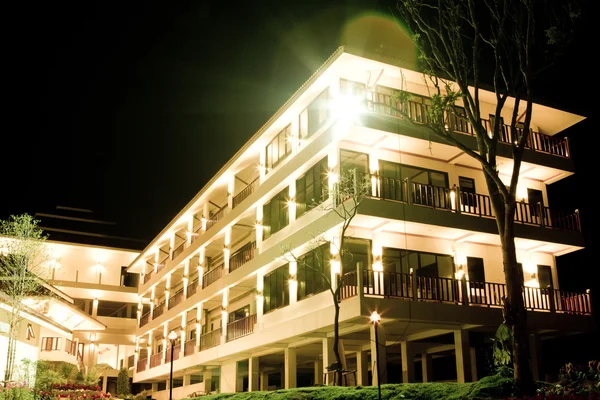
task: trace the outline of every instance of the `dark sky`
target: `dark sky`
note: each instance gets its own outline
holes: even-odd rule
[[[365,12],[378,10],[389,15],[388,1],[365,0],[343,1],[177,1],[166,2],[130,1],[41,2],[37,5],[21,2],[3,10],[11,34],[5,36],[4,63],[10,71],[5,73],[5,122],[2,135],[0,219],[15,213],[48,211],[59,205],[92,209],[106,219],[116,221],[122,235],[151,240],[310,75],[337,48],[345,22]],[[591,188],[586,171],[598,146],[593,121],[597,119],[588,93],[594,93],[581,69],[591,68],[585,47],[595,42],[581,32],[575,45],[540,93],[550,104],[590,117],[570,133],[578,175],[550,187],[551,204],[580,209],[588,231],[592,221]]]

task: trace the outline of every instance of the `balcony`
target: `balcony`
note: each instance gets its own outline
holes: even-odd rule
[[[250,242],[232,254],[229,260],[229,271],[231,272],[237,269],[243,265],[247,262],[253,259],[255,255],[256,243],[254,242]]]
[[[249,196],[255,191],[259,184],[259,177],[256,178],[256,179],[249,184],[241,191],[236,195],[233,198],[232,207],[235,208],[245,199]]]
[[[368,270],[362,270],[362,292],[366,296],[401,299],[411,301],[427,301],[445,303],[452,303],[464,306],[484,306],[498,308],[502,308],[502,298],[507,296],[506,284],[486,282],[474,282],[447,278],[418,276],[414,274]],[[527,310],[570,314],[591,315],[591,305],[589,293],[577,293],[548,288],[523,287],[524,306]],[[353,297],[360,293],[359,283],[356,276],[356,271],[343,274],[340,292],[342,299]]]
[[[366,104],[366,111],[382,115],[403,119],[405,114],[413,122],[421,124],[427,124],[432,107],[427,102],[429,98],[422,98],[423,102],[409,100],[406,104],[402,104],[398,99],[399,90],[377,87],[374,92],[365,92]],[[565,158],[570,158],[568,143],[566,139],[547,135],[531,130],[525,148],[535,151]],[[474,129],[468,122],[467,118],[456,114],[451,116],[446,114],[444,119],[447,126],[456,132],[470,136],[474,136]],[[498,141],[512,146],[522,135],[522,129],[517,128],[513,136],[509,125],[503,123]],[[487,132],[491,136],[493,121],[481,119],[482,123]]]
[[[152,319],[154,320],[161,316],[164,312],[165,301],[164,303],[164,301],[155,307],[152,315]]]
[[[176,344],[171,350],[171,348],[167,349],[166,354],[165,362],[170,362],[171,358],[171,351],[173,351],[173,361],[179,359],[179,355],[181,350],[181,346],[180,344]]]
[[[139,327],[142,327],[148,323],[150,319],[150,312],[147,312],[147,313],[141,316],[140,320]]]
[[[228,206],[229,205],[225,204],[215,213],[207,220],[206,225],[206,230],[208,230],[213,226],[220,220],[223,218],[228,207]]]
[[[148,362],[148,360],[149,359],[145,358],[140,360],[137,362],[136,372],[142,372],[146,370]]]
[[[177,305],[182,301],[184,296],[183,289],[184,288],[180,288],[172,297],[169,298],[168,308],[169,310],[176,306]]]
[[[468,215],[489,218],[495,218],[495,214],[492,208],[490,195],[466,192],[456,187],[452,189],[414,182],[407,178],[403,180],[366,174],[362,174],[364,179],[370,183],[372,197],[379,198],[383,200],[396,201],[411,205],[428,207]],[[514,220],[518,223],[574,232],[581,232],[579,216],[578,212],[568,213],[551,209],[541,204],[531,204],[523,202],[517,202]]]
[[[182,253],[185,248],[186,241],[185,240],[175,248],[172,253],[171,260],[173,260]]]
[[[153,272],[152,269],[144,274],[144,281],[143,279],[144,284],[145,284],[151,280]]]
[[[70,355],[76,356],[77,352],[77,343],[68,339],[66,339],[65,350],[66,353]]]
[[[255,314],[249,316],[230,323],[227,326],[227,331],[226,336],[227,342],[231,341],[250,334],[254,332],[254,328],[257,318]]]
[[[198,286],[198,278],[197,278],[191,282],[187,287],[187,298],[189,298],[195,294],[196,292],[197,294]]]
[[[200,336],[200,351],[202,351],[216,346],[220,344],[221,334],[221,327],[210,332],[204,334]]]
[[[150,368],[153,368],[157,366],[161,365],[163,353],[161,352],[160,352],[150,356]]]
[[[184,344],[184,357],[187,356],[194,354],[195,350],[196,343],[196,339],[191,339],[193,340],[186,341]]]
[[[212,284],[221,278],[224,268],[224,264],[220,264],[220,265],[210,270],[203,275],[203,278],[202,287],[205,288]]]

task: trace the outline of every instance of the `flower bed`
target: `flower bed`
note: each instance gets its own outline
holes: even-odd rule
[[[75,383],[73,384],[53,384],[51,390],[38,393],[38,397],[42,400],[99,400],[111,398],[111,395],[102,391],[100,386],[93,386]]]

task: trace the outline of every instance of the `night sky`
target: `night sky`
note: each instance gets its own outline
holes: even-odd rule
[[[346,1],[247,2],[179,1],[167,2],[131,1],[117,2],[42,2],[36,5],[22,2],[4,9],[7,29],[4,50],[5,123],[2,130],[0,219],[14,213],[51,211],[58,205],[93,209],[99,217],[118,222],[119,234],[150,241],[322,63],[337,47],[347,22],[366,13],[378,12],[389,15],[389,1],[362,0]],[[585,48],[593,42],[581,23],[576,42],[554,74],[546,76],[547,83],[539,94],[541,102],[589,117],[569,132],[577,175],[549,187],[552,207],[580,209],[589,247],[593,232],[592,187],[588,172],[598,141],[593,121],[597,120],[589,94],[597,84],[584,73],[590,60]],[[565,270],[584,266],[584,250],[575,255],[558,258]]]

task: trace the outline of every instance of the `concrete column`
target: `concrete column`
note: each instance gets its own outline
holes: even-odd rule
[[[412,343],[408,341],[400,341],[401,347],[402,369],[402,383],[412,383],[415,381],[414,358],[415,356],[414,347]]]
[[[98,304],[98,300],[96,297],[93,301],[92,306],[92,317],[97,317]]]
[[[534,333],[529,335],[529,345],[532,374],[535,381],[542,380],[545,378],[544,370],[543,365],[543,361],[541,347],[541,340],[539,335]]]
[[[284,389],[296,388],[297,382],[297,371],[296,369],[297,365],[296,348],[287,347],[284,352],[284,358],[285,382]]]
[[[456,359],[457,381],[459,383],[471,382],[470,352],[468,331],[462,329],[454,331],[455,353]]]
[[[329,365],[335,362],[335,355],[333,351],[333,346],[334,338],[323,338],[322,343],[322,356],[323,362],[322,367],[322,371],[326,372]],[[333,375],[328,374],[323,382],[324,385],[334,384],[333,379]]]
[[[191,374],[184,374],[183,377],[183,386],[187,386],[191,384]]]
[[[385,331],[380,323],[377,325],[377,341],[375,339],[375,328],[374,324],[370,324],[370,337],[372,378],[372,386],[376,386],[379,383],[383,384],[387,383],[387,366],[386,368],[387,361],[386,340]],[[378,376],[377,371],[377,367],[378,363],[381,377]],[[376,341],[379,344],[376,347]]]
[[[268,372],[261,372],[260,375],[260,390],[263,391],[267,391],[268,389],[268,382],[269,376]]]
[[[107,391],[107,378],[108,377],[104,376],[102,378],[102,391],[106,393]]]
[[[315,362],[314,360],[314,376],[313,380],[315,385],[319,385],[323,384],[323,364],[320,360],[316,360]]]
[[[213,390],[212,385],[212,371],[208,370],[207,370],[203,372],[204,391],[206,392],[210,392]]]
[[[158,390],[158,383],[152,383],[151,386],[152,384],[151,388],[152,392],[157,392]]]
[[[225,229],[225,242],[223,251],[224,269],[224,273],[227,274],[229,273],[229,264],[230,260],[229,260],[231,253],[231,244],[232,232],[232,228],[233,227],[229,226]]]
[[[237,363],[236,361],[232,361],[221,365],[220,385],[220,393],[235,393],[236,389]]]
[[[249,357],[248,384],[248,392],[256,391],[260,390],[259,385],[259,357]]]
[[[431,355],[426,352],[425,352],[421,354],[422,376],[422,382],[424,383],[429,382],[433,382],[432,359]]]
[[[357,385],[362,386],[369,386],[368,377],[368,355],[367,351],[361,351],[356,352],[357,366]]]
[[[476,352],[476,348],[472,347],[470,347],[470,358],[471,374],[471,378],[472,382],[476,382],[478,380],[477,367]]]

